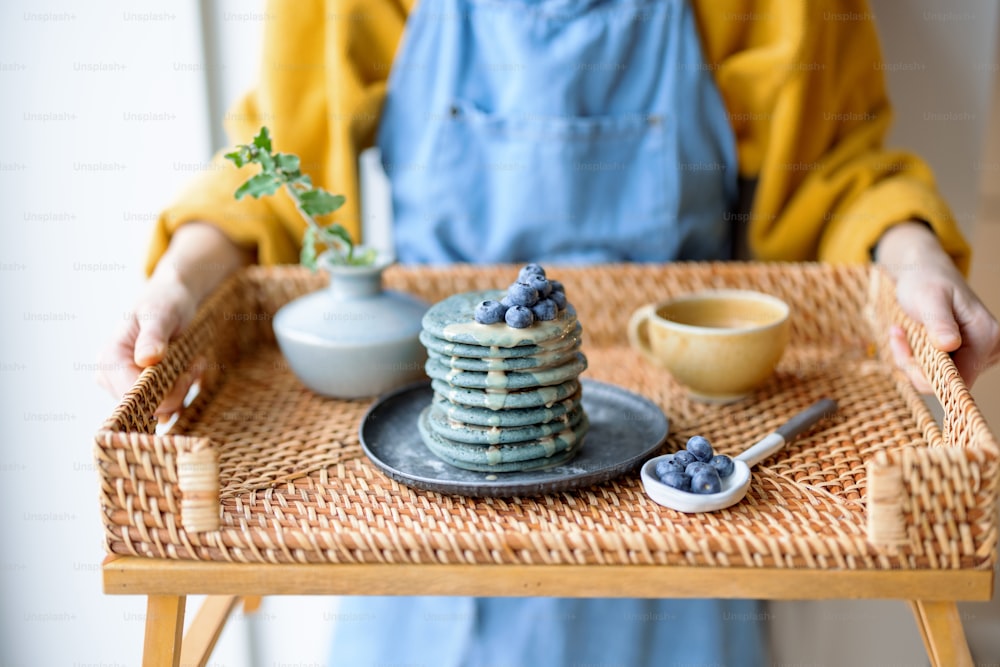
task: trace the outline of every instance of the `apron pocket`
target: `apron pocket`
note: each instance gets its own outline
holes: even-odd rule
[[[455,101],[440,124],[433,155],[428,158],[435,182],[447,186],[426,188],[428,206],[461,245],[480,249],[470,256],[482,260],[513,261],[540,259],[578,261],[639,261],[674,256],[676,241],[671,231],[676,215],[676,180],[669,178],[664,157],[671,148],[665,115],[636,114],[592,117],[566,117],[490,114],[465,101]]]

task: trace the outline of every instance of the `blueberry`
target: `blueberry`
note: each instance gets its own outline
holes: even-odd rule
[[[521,268],[519,272],[518,279],[519,282],[526,282],[525,278],[532,275],[536,275],[540,276],[544,279],[546,275],[545,271],[538,263],[530,263]]]
[[[531,274],[525,277],[519,278],[518,282],[529,285],[538,291],[540,298],[547,297],[552,291],[552,287],[550,283],[543,275],[537,274]]]
[[[531,307],[532,312],[537,320],[544,321],[553,320],[557,317],[558,309],[554,301],[550,299],[540,299],[535,305]]]
[[[506,309],[514,305],[510,300],[508,295],[506,293],[499,301],[502,306]]]
[[[708,440],[702,436],[697,435],[691,437],[687,442],[686,449],[690,452],[700,461],[707,462],[711,460],[714,454],[712,447]]]
[[[508,308],[498,301],[494,300],[485,300],[478,304],[475,311],[475,320],[482,324],[493,324],[503,321]]]
[[[674,454],[674,460],[685,466],[685,467],[696,460],[693,454],[685,450],[682,450]]]
[[[715,456],[711,459],[710,464],[718,473],[721,478],[725,478],[731,475],[734,471],[735,466],[733,461],[729,456],[720,454]]]
[[[521,306],[530,307],[537,303],[539,297],[537,289],[526,284],[518,282],[511,285],[508,289],[508,298],[511,304]]]
[[[554,292],[559,292],[565,294],[565,290],[564,286],[560,281],[556,280],[550,280],[549,282]]]
[[[507,310],[505,316],[505,320],[508,326],[515,328],[525,328],[533,325],[534,317],[530,309],[526,307],[518,305],[514,305]]]
[[[556,304],[557,308],[561,310],[565,308],[567,304],[567,300],[564,292],[558,291],[553,290],[547,297]]]
[[[691,491],[692,478],[688,475],[686,473],[674,471],[669,471],[659,479],[666,485],[684,491]]]
[[[710,469],[714,470],[710,463],[695,461],[688,464],[685,468],[685,473],[693,477],[700,472],[704,470]]]
[[[718,493],[721,489],[721,480],[717,472],[712,468],[707,470],[702,470],[691,479],[691,490],[696,493],[708,494],[713,493]]]
[[[655,473],[658,478],[663,478],[668,472],[684,472],[685,468],[682,464],[671,458],[672,459],[664,459],[657,462],[655,469]]]

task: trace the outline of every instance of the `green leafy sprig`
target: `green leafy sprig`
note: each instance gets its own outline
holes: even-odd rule
[[[314,187],[309,176],[301,172],[300,158],[293,154],[272,152],[272,144],[268,128],[264,125],[250,144],[238,145],[235,150],[223,156],[240,168],[249,164],[260,165],[261,171],[244,182],[233,194],[237,200],[247,195],[257,198],[272,195],[284,186],[296,205],[297,209],[307,223],[301,251],[301,263],[314,271],[317,265],[317,243],[324,245],[330,250],[335,262],[350,265],[372,265],[375,259],[375,250],[370,248],[358,253],[348,232],[341,224],[320,225],[314,217],[329,214],[340,208],[346,200],[343,195],[334,195],[321,188]]]

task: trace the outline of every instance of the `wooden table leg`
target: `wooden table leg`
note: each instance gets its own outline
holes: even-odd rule
[[[180,595],[148,595],[143,656],[143,667],[178,667],[180,659],[186,596]]]
[[[922,636],[928,656],[933,667],[974,667],[969,647],[965,636],[956,602],[932,601],[911,601],[910,604]]]
[[[223,628],[240,597],[235,595],[228,596],[208,596],[204,601],[197,614],[193,620],[183,641],[180,652],[180,667],[205,667],[209,659]]]
[[[258,611],[262,602],[262,596],[243,596],[243,610],[244,614],[249,614]]]

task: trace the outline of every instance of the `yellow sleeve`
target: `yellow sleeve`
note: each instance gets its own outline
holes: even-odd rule
[[[882,144],[892,118],[885,87],[883,63],[873,16],[865,0],[811,0],[807,2],[775,0],[695,0],[707,60],[713,67],[736,134],[741,176],[758,180],[749,223],[749,244],[756,257],[765,260],[818,260],[838,262],[865,262],[870,251],[886,228],[905,220],[923,220],[933,228],[945,250],[963,271],[967,271],[970,251],[948,207],[937,192],[932,173],[925,163],[906,151],[886,150]]]
[[[263,124],[270,128],[274,150],[299,154],[303,172],[310,174],[315,184],[348,197],[345,205],[331,216],[360,241],[360,220],[357,155],[373,143],[386,87],[386,82],[411,2],[407,0],[271,0],[267,7],[259,85],[226,114],[225,125],[230,144],[248,143]],[[256,252],[258,262],[265,264],[297,262],[299,245],[305,225],[285,192],[257,200],[248,197],[236,202],[232,193],[253,172],[246,168],[239,170],[222,158],[222,151],[214,157],[207,172],[190,184],[160,216],[156,224],[146,268],[150,274],[165,250],[175,229],[190,221],[203,221],[216,225],[233,241]]]

